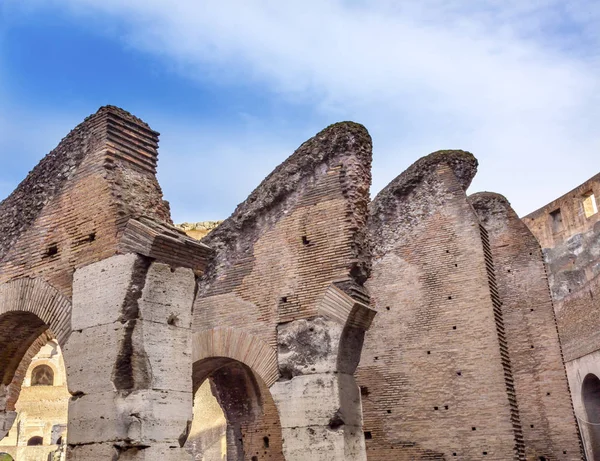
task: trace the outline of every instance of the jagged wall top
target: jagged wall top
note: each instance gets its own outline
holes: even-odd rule
[[[145,152],[144,159],[137,163],[144,164],[147,169],[155,171],[156,161],[156,150],[158,143],[158,133],[150,129],[146,123],[124,110],[114,106],[103,106],[94,114],[89,116],[66,136],[57,147],[44,157],[39,163],[7,198],[0,203],[0,260],[4,257],[9,249],[23,232],[33,223],[43,208],[61,189],[67,180],[72,178],[77,168],[86,155],[96,150],[106,141],[122,148],[125,153],[133,143],[140,150]],[[118,131],[131,133],[138,132],[126,140]],[[119,126],[121,130],[110,130],[110,124]]]
[[[367,190],[358,192],[367,196],[370,183],[370,174],[372,141],[368,132],[362,125],[352,122],[340,122],[329,126],[304,143],[284,162],[265,178],[244,202],[237,206],[233,214],[202,240],[217,251],[216,263],[221,264],[224,259],[231,260],[230,254],[241,254],[248,250],[257,238],[260,231],[271,226],[289,210],[307,188],[319,176],[325,174],[328,168],[337,162],[341,163],[347,157],[354,156],[355,160],[348,160],[348,168],[356,170],[350,173],[368,177],[366,181],[355,181],[353,187],[367,187]]]

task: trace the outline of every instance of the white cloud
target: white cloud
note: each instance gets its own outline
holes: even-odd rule
[[[290,2],[277,0],[167,1],[161,0],[37,0],[39,4],[63,8],[101,29],[104,20],[117,21],[122,41],[174,64],[187,76],[201,80],[212,79],[233,83],[247,81],[269,86],[276,97],[315,105],[322,117],[354,118],[368,126],[375,140],[374,192],[419,157],[438,148],[463,148],[474,151],[482,166],[472,189],[490,189],[506,194],[520,213],[531,211],[593,175],[600,144],[596,121],[600,120],[600,4],[594,0],[485,0],[478,2],[451,0],[392,1],[388,0],[309,0]],[[228,137],[224,142],[234,151],[244,149],[244,144]],[[254,162],[250,157],[236,156],[239,162]],[[264,152],[276,152],[265,141]],[[165,134],[166,127],[156,127]]]

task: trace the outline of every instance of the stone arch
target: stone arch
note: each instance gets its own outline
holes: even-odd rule
[[[600,379],[594,373],[590,373],[585,376],[582,385],[582,398],[585,411],[586,419],[584,423],[587,427],[590,438],[590,444],[592,448],[594,459],[600,455]]]
[[[255,336],[233,328],[215,328],[194,333],[192,339],[192,350],[193,364],[208,358],[226,358],[235,360],[245,365],[260,377],[268,388],[279,378],[279,373],[277,361],[277,352],[265,342]]]
[[[216,443],[215,435],[226,441],[227,460],[237,460],[248,459],[259,453],[274,460],[283,460],[281,428],[278,411],[269,388],[278,378],[277,355],[274,349],[261,340],[238,329],[228,328],[219,328],[195,333],[193,337],[193,389],[196,397],[200,394],[213,398],[212,409],[209,413],[214,414],[214,408],[218,405],[222,413],[222,432],[216,434],[199,428],[198,420],[194,419],[186,448],[207,450]],[[194,408],[194,414],[206,415],[206,407]],[[195,397],[195,405],[206,405],[206,399],[203,403]]]
[[[71,332],[71,301],[48,283],[38,278],[21,278],[0,285],[0,315],[13,312],[21,312],[33,314],[52,330],[60,346],[64,346]]]
[[[30,348],[48,336],[48,330],[61,346],[65,344],[71,332],[71,301],[42,279],[23,278],[0,284],[0,346],[0,439],[4,437],[12,425],[16,416],[14,407],[24,374],[16,374],[24,357],[30,352]]]

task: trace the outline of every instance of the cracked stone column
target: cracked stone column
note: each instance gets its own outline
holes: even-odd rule
[[[278,407],[282,428],[284,454],[287,461],[300,461],[309,459],[313,461],[367,461],[362,425],[362,413],[360,391],[353,375],[359,360],[364,330],[319,316],[311,319],[304,319],[278,325],[279,366],[282,378],[271,386],[270,390]]]
[[[115,256],[79,269],[74,273],[72,322],[73,332],[64,350],[71,400],[69,405],[68,458],[75,461],[136,460],[183,460],[191,458],[182,447],[192,418],[191,313],[196,280],[191,269],[174,268],[135,254]]]

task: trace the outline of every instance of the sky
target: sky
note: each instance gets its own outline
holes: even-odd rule
[[[284,161],[300,144],[331,123],[348,119],[364,124],[374,140],[372,197],[417,159],[439,149],[465,149],[479,159],[479,170],[468,193],[486,190],[504,194],[521,216],[530,213],[580,184],[600,171],[600,1],[594,0],[231,0],[0,0],[0,200],[6,197],[28,173],[72,128],[103,105],[114,104],[134,113],[161,133],[158,176],[175,222],[225,219],[275,166]]]

